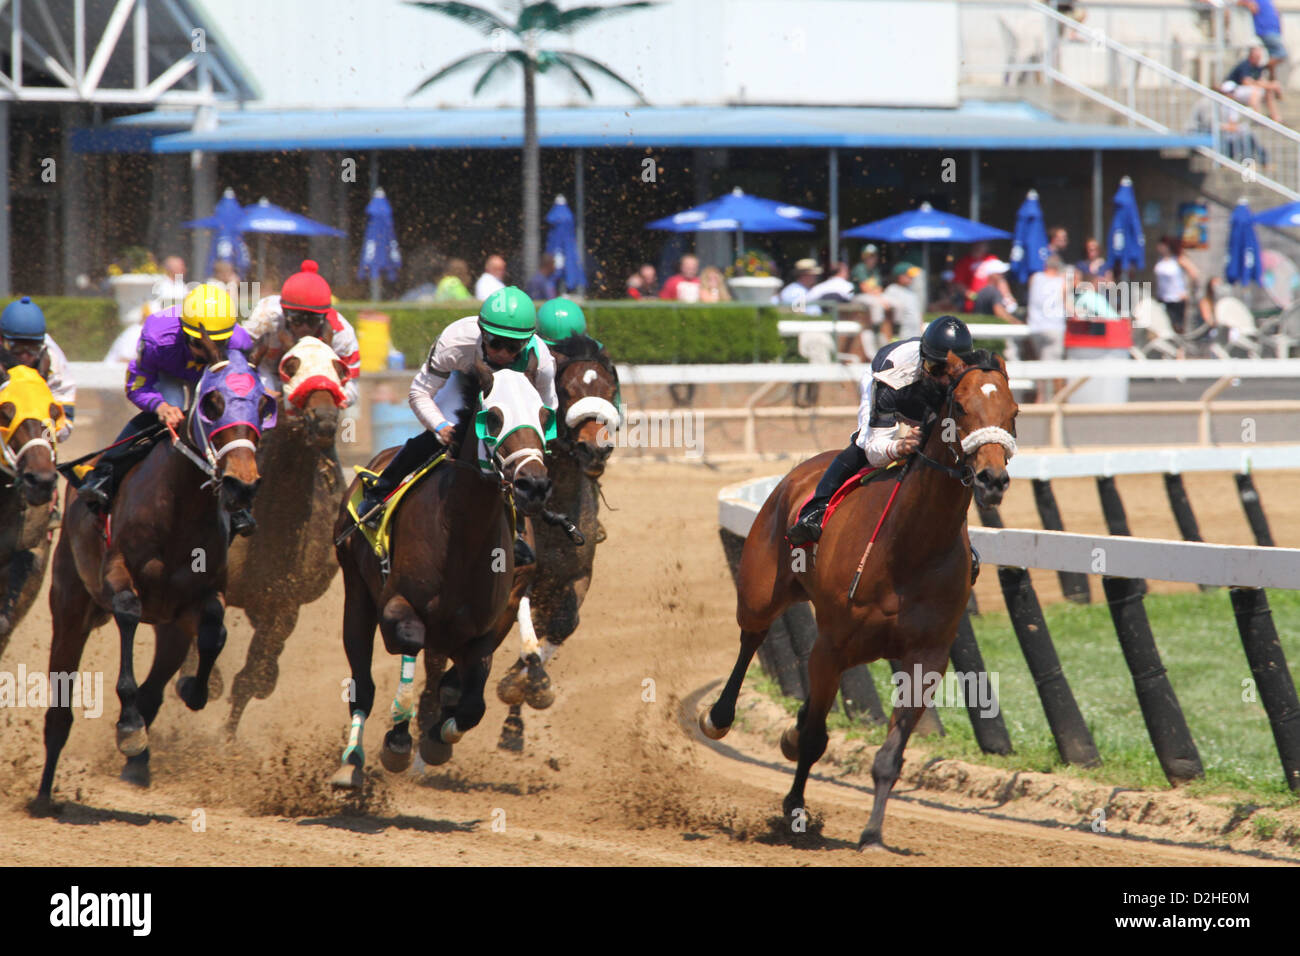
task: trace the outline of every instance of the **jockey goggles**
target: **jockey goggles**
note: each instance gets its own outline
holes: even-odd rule
[[[484,337],[484,343],[487,348],[513,355],[521,353],[527,344],[527,340],[510,338],[503,336],[489,334]]]

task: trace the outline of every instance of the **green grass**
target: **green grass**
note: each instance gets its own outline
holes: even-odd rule
[[[947,736],[925,738],[925,746],[935,754],[1009,769],[1061,773],[1122,787],[1166,790],[1169,786],[1151,747],[1133,686],[1105,603],[1081,606],[1064,603],[1044,607],[1045,617],[1066,676],[1103,760],[1102,767],[1086,770],[1062,763],[1006,612],[990,610],[972,620],[987,670],[998,673],[998,701],[1016,753],[1003,757],[981,753],[963,707],[939,710]],[[1243,681],[1252,678],[1234,622],[1227,588],[1203,593],[1147,596],[1145,606],[1163,662],[1201,756],[1206,778],[1182,788],[1189,795],[1240,795],[1266,806],[1300,806],[1300,797],[1288,791],[1263,704],[1243,700]],[[1277,590],[1267,594],[1293,680],[1300,682],[1300,592]],[[873,744],[883,743],[885,728],[854,725],[837,712],[827,724]],[[873,678],[888,713],[891,689],[887,665],[872,664]],[[754,687],[779,698],[777,685],[754,667]],[[799,702],[781,699],[793,714]]]

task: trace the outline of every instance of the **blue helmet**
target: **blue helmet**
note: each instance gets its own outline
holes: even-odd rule
[[[0,335],[6,338],[21,340],[44,340],[46,333],[46,321],[42,310],[29,296],[25,296],[7,305],[0,315]]]

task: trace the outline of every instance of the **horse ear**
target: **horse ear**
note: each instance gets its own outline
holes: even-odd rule
[[[342,361],[335,359],[332,364],[335,371],[339,379],[340,383],[347,383],[349,376],[348,368]]]
[[[954,377],[960,374],[966,367],[965,363],[955,352],[949,351],[947,358],[947,371],[950,377]]]
[[[214,364],[220,360],[220,350],[216,342],[212,340],[207,330],[202,328],[200,339],[206,359],[206,364],[210,365]]]
[[[1005,377],[1007,374],[1007,368],[1006,363],[1002,355],[994,353],[994,358],[998,368],[1003,374]]]
[[[269,343],[266,337],[261,337],[249,354],[248,360],[250,365],[254,367],[259,366],[269,351]]]
[[[485,397],[489,395],[494,383],[493,372],[481,356],[476,358],[471,372],[479,392]]]
[[[280,366],[280,377],[283,382],[288,383],[297,373],[302,362],[298,356],[290,356],[283,361]]]
[[[4,402],[0,407],[0,427],[6,428],[10,426],[16,413],[16,408],[13,402]]]
[[[62,413],[62,406],[55,402],[50,403],[48,417],[53,421],[57,421]]]
[[[536,351],[530,353],[528,362],[524,370],[524,374],[530,383],[536,384],[536,377],[538,366],[538,357]]]

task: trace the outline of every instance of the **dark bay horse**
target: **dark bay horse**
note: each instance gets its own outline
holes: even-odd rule
[[[41,585],[49,555],[52,533],[49,528],[57,475],[55,468],[55,435],[64,420],[63,408],[53,397],[39,373],[22,365],[7,373],[0,369],[0,658],[4,653],[12,632],[32,606]]]
[[[356,788],[362,783],[364,721],[373,707],[375,694],[371,665],[376,624],[389,654],[402,655],[402,673],[392,712],[393,725],[385,737],[381,762],[393,773],[407,768],[412,758],[410,691],[416,656],[424,651],[427,684],[420,700],[421,758],[431,766],[447,762],[462,735],[479,723],[485,711],[484,691],[492,656],[513,622],[513,603],[519,599],[523,582],[516,582],[512,520],[506,499],[509,495],[521,516],[540,513],[552,488],[544,464],[544,440],[554,425],[534,386],[536,358],[523,373],[505,369],[494,372],[481,360],[463,379],[464,410],[456,417],[457,452],[422,479],[402,498],[392,519],[391,568],[386,576],[377,556],[360,534],[353,534],[336,547],[345,587],[343,639],[352,673],[349,740],[333,785]],[[345,504],[334,527],[336,540],[354,524]],[[398,450],[386,449],[368,467],[380,471]],[[448,657],[455,666],[443,675]]]
[[[579,625],[579,612],[591,582],[596,547],[599,542],[600,479],[613,449],[613,437],[619,423],[617,371],[607,352],[596,341],[584,335],[573,335],[550,347],[557,363],[556,386],[560,403],[556,438],[547,457],[547,470],[553,482],[550,508],[569,517],[584,537],[578,546],[560,526],[533,520],[538,562],[531,586],[517,608],[521,642],[520,658],[499,681],[496,695],[511,708],[501,730],[500,748],[513,751],[523,750],[522,704],[541,710],[553,703],[554,693],[540,666],[544,666]]]
[[[300,608],[325,594],[338,571],[330,534],[346,487],[335,448],[347,369],[329,345],[313,337],[303,337],[286,352],[279,363],[282,395],[279,424],[263,436],[258,449],[258,471],[263,477],[253,508],[259,531],[251,538],[237,537],[231,546],[225,596],[227,606],[243,608],[254,628],[245,663],[232,681],[227,732],[234,736],[245,707],[253,697],[264,700],[274,691],[278,677],[278,660],[297,623]]]
[[[1010,391],[1002,358],[977,351],[964,360],[949,352],[944,384],[921,439],[921,451],[894,477],[888,474],[849,493],[825,524],[814,560],[791,548],[784,535],[834,455],[828,452],[797,465],[773,490],[758,513],[744,544],[737,581],[737,618],[742,634],[737,662],[717,702],[699,715],[701,730],[712,739],[721,739],[733,724],[736,701],[750,661],[775,618],[794,602],[812,600],[819,632],[808,661],[809,697],[781,741],[782,752],[798,766],[783,808],[787,818],[803,812],[806,777],[829,743],[824,724],[844,671],[861,663],[884,659],[899,660],[908,675],[919,665],[926,681],[941,679],[971,587],[971,555],[965,520],[973,492],[982,506],[999,504],[1010,480],[1005,465],[1015,448],[1014,425],[1018,408]],[[904,748],[925,707],[921,698],[894,708],[887,735],[873,762],[874,804],[858,848],[880,843],[886,802],[901,769]],[[863,556],[894,488],[899,492],[863,565]],[[859,567],[862,572],[852,599],[849,595]]]
[[[66,498],[64,528],[55,552],[50,598],[54,629],[48,669],[52,672],[76,672],[90,631],[114,617],[120,635],[120,669],[116,689],[122,707],[115,734],[118,748],[128,759],[122,778],[142,786],[149,783],[148,729],[160,708],[166,683],[177,672],[197,635],[199,672],[178,682],[178,692],[191,711],[206,706],[210,671],[225,641],[223,591],[225,587],[230,526],[229,513],[250,506],[259,482],[255,452],[261,430],[275,424],[275,405],[242,352],[234,351],[222,362],[216,345],[204,337],[210,363],[196,386],[182,433],[171,441],[161,440],[123,479],[106,523],[91,513],[70,486]],[[45,717],[46,760],[34,811],[49,810],[55,769],[72,723],[71,709],[52,704]],[[140,623],[153,624],[156,637],[153,664],[143,684],[136,685],[133,662],[135,632]]]

